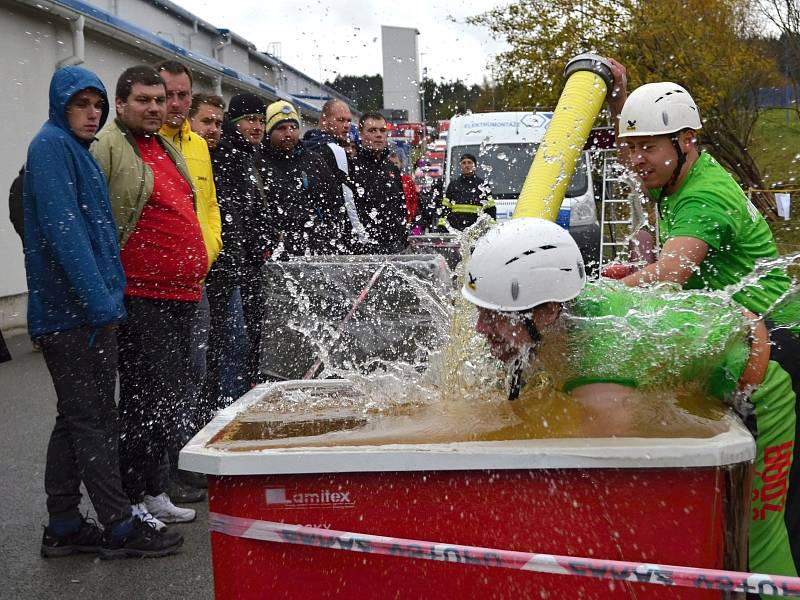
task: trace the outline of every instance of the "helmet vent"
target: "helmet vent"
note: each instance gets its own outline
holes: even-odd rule
[[[519,295],[519,283],[517,279],[513,279],[511,283],[511,292],[512,300],[516,301],[518,299]]]
[[[664,110],[661,115],[662,117],[662,121],[666,127],[669,123],[669,116],[666,110]]]
[[[657,103],[665,98],[674,94],[682,94],[687,93],[680,89],[677,89],[670,91],[659,97],[653,102]]]
[[[568,272],[572,272],[573,270],[573,268],[560,268],[561,271]]]
[[[520,256],[516,256],[506,262],[505,265],[508,265],[518,260],[519,260]]]
[[[542,250],[546,250],[555,249],[558,247],[554,245],[544,245],[539,247]]]

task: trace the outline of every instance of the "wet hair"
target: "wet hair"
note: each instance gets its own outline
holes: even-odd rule
[[[367,112],[362,115],[359,120],[359,129],[363,129],[364,123],[369,119],[386,121],[386,119],[383,115],[378,112],[373,111],[371,112]]]
[[[164,81],[157,71],[152,67],[145,65],[136,65],[125,70],[119,77],[116,85],[115,94],[117,98],[127,101],[135,84],[139,84],[147,86],[160,85],[166,89]]]
[[[195,116],[198,112],[201,105],[206,104],[216,107],[224,111],[225,109],[225,104],[224,100],[221,96],[199,92],[193,95],[190,109],[188,114],[190,118]]]
[[[159,62],[153,67],[159,73],[165,71],[173,75],[187,74],[190,82],[190,88],[193,84],[193,79],[189,68],[184,64],[179,61],[170,59]]]
[[[345,101],[338,99],[334,98],[326,101],[323,105],[321,111],[321,117],[326,117],[330,115],[334,107],[338,104],[342,104],[350,109]]]

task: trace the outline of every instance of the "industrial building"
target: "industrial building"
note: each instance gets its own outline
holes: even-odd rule
[[[383,109],[391,114],[395,111],[403,111],[403,121],[418,122],[422,120],[422,110],[420,90],[421,85],[419,59],[418,42],[419,30],[412,28],[381,26],[383,76]]]

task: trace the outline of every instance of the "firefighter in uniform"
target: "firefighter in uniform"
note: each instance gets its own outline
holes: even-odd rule
[[[458,230],[463,230],[475,223],[479,215],[484,212],[494,219],[496,218],[495,200],[491,197],[491,192],[484,180],[475,174],[477,161],[474,155],[466,153],[461,156],[460,162],[461,176],[450,182],[442,199],[442,209],[438,225],[445,228],[449,227]]]

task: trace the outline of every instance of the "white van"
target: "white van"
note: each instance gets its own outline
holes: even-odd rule
[[[456,115],[450,121],[445,162],[445,190],[450,181],[460,176],[460,158],[465,153],[473,154],[478,158],[477,174],[486,181],[496,202],[498,220],[510,219],[534,156],[552,116],[552,112],[497,112]],[[572,180],[568,188],[556,222],[569,231],[578,244],[587,265],[596,263],[599,253],[600,227],[597,219],[589,153],[583,151]]]

